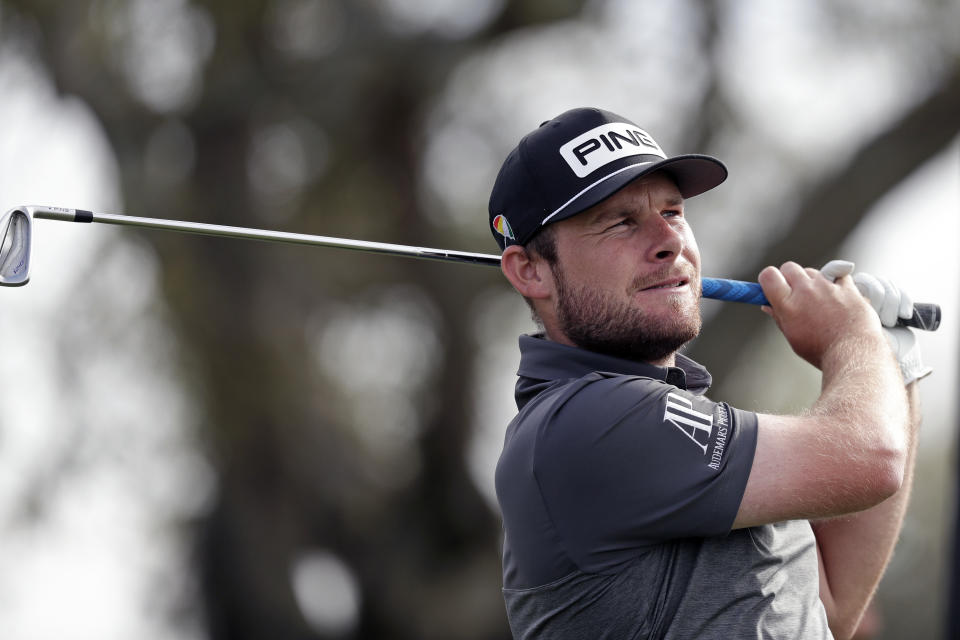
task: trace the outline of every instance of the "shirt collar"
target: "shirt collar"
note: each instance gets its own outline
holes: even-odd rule
[[[702,365],[681,354],[676,354],[676,366],[672,367],[654,365],[597,353],[547,340],[540,334],[519,336],[521,356],[518,375],[527,378],[546,381],[575,378],[579,378],[591,372],[598,371],[639,376],[660,380],[697,394],[704,394],[712,382],[712,377]]]

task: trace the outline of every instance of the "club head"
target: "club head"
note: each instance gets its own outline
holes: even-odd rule
[[[32,220],[27,210],[11,209],[0,218],[0,286],[24,286],[29,281]]]

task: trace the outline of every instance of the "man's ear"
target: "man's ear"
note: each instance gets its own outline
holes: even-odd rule
[[[549,298],[552,294],[554,285],[553,274],[547,261],[541,257],[533,254],[520,245],[511,245],[504,250],[501,260],[501,270],[517,291],[523,296],[532,300]]]

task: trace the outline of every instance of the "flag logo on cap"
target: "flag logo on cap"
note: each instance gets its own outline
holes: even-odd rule
[[[514,233],[505,216],[501,215],[497,215],[492,222],[493,228],[506,239],[515,240]]]

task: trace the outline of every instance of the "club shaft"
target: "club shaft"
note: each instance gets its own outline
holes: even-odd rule
[[[371,253],[439,261],[464,263],[500,267],[501,259],[497,255],[464,252],[305,234],[201,223],[111,214],[56,207],[26,206],[33,218],[73,222],[98,223],[172,231],[210,236],[346,249]],[[759,284],[750,282],[702,277],[703,297],[759,305],[769,304]],[[939,324],[940,310],[937,305],[920,303],[915,306],[914,318],[902,323],[908,326],[934,331]]]
[[[448,261],[499,266],[500,257],[492,255],[349,239],[202,223],[138,217],[50,207],[29,207],[35,219],[46,219],[75,222],[90,222],[189,233],[217,237],[234,238],[292,244],[347,249],[372,253],[441,261]]]

